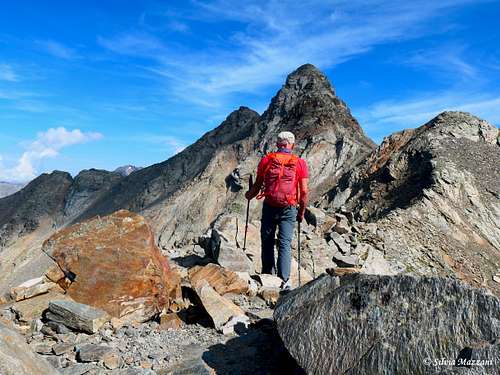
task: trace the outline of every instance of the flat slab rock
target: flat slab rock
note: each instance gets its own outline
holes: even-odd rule
[[[197,285],[201,280],[205,280],[221,295],[228,293],[245,294],[249,288],[247,281],[239,277],[238,274],[230,270],[224,268],[219,265],[211,263],[205,266],[195,266],[188,271],[189,279],[193,286]]]
[[[274,315],[278,331],[287,349],[305,371],[313,374],[491,374],[498,370],[498,360],[500,356],[500,300],[480,289],[476,289],[456,280],[435,277],[397,276],[387,276],[352,274],[341,278],[324,275],[280,299]],[[470,368],[434,364],[442,358],[452,361],[468,359],[490,361]]]
[[[26,343],[25,338],[0,323],[0,375],[56,375],[60,373],[52,367],[47,361],[34,353]]]
[[[53,321],[64,324],[66,326],[79,331],[90,333],[96,333],[103,324],[109,320],[109,315],[102,310],[86,305],[72,301],[63,300],[49,302],[49,310],[46,317]]]
[[[176,272],[170,267],[167,260],[156,245],[152,230],[143,217],[122,209],[106,217],[97,217],[61,230],[48,239],[43,246],[43,251],[50,255],[67,274],[73,275],[73,282],[66,287],[68,293],[75,301],[100,308],[115,318],[129,317],[131,321],[143,322],[181,298],[180,279]]]

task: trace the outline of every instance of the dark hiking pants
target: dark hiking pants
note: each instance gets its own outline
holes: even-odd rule
[[[262,266],[262,273],[269,274],[275,274],[275,255],[274,251],[276,231],[278,227],[278,243],[277,274],[282,280],[286,281],[290,278],[291,260],[291,245],[294,227],[297,215],[297,209],[294,205],[283,208],[276,208],[264,203],[263,206],[261,222]]]

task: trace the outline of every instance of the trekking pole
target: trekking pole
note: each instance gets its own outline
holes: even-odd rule
[[[301,284],[301,247],[300,240],[301,224],[299,220],[298,225],[298,285],[300,288]]]
[[[246,244],[248,227],[249,219],[250,200],[249,198],[247,201],[246,218],[245,229],[244,238],[244,242],[243,249],[245,252],[246,248]],[[249,182],[249,190],[251,190],[253,186],[253,177],[254,176],[250,175]]]

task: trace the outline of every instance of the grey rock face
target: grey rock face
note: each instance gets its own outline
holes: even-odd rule
[[[41,222],[48,221],[55,221],[58,213],[62,211],[66,194],[72,182],[72,178],[68,173],[56,171],[51,174],[43,174],[29,183],[26,187],[14,194],[0,200],[0,250],[7,245],[9,239],[28,234],[39,228]]]
[[[29,347],[23,337],[6,327],[0,323],[0,374],[5,375],[57,375],[58,371],[53,368],[48,362],[34,353]]]
[[[77,216],[91,205],[99,196],[107,191],[121,179],[121,175],[115,173],[102,170],[91,169],[82,171],[75,177],[66,197],[65,202],[64,211],[65,221],[70,220]]]
[[[500,299],[455,280],[432,277],[396,276],[380,276],[356,274],[339,278],[325,275],[292,292],[280,300],[274,314],[279,333],[286,347],[302,368],[311,374],[491,374],[497,370],[500,356]],[[486,360],[485,365],[468,368],[440,365],[435,362],[444,359],[453,361],[463,357],[475,360]]]

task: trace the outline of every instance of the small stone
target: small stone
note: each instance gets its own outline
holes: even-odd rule
[[[39,333],[43,326],[43,322],[39,319],[35,319],[31,321],[30,326],[31,333]]]
[[[195,266],[188,271],[189,279],[193,288],[201,280],[205,280],[221,295],[228,293],[245,294],[248,290],[248,283],[243,279],[238,276],[238,274],[228,269],[226,269],[216,264],[211,263],[205,266]]]
[[[77,354],[77,359],[81,362],[96,362],[102,360],[112,349],[111,347],[103,345],[89,344],[85,344],[78,349]]]
[[[45,344],[38,344],[35,348],[35,352],[41,354],[51,354],[52,352],[52,346]]]
[[[349,254],[350,252],[350,247],[349,245],[343,237],[338,233],[334,231],[335,232],[331,232],[329,236],[332,241],[338,250],[343,254]]]
[[[115,369],[120,367],[121,363],[121,359],[118,353],[114,351],[111,351],[104,356],[102,360],[105,367],[111,370]]]
[[[71,332],[64,324],[49,320],[46,324],[49,327],[55,332],[59,334],[66,334]],[[49,313],[51,312],[46,313],[48,314],[47,316],[50,320],[50,317],[53,315]]]
[[[158,328],[160,330],[169,330],[167,329],[177,330],[181,328],[183,324],[183,322],[176,313],[167,313],[169,314],[164,314],[160,316],[160,324]]]
[[[65,278],[65,274],[57,264],[53,264],[46,272],[45,275],[49,280],[55,283]]]
[[[346,222],[337,222],[334,227],[333,230],[339,234],[346,234],[350,232],[350,227],[348,223]]]
[[[20,301],[34,297],[43,294],[47,293],[57,284],[51,283],[53,282],[48,283],[44,282],[43,278],[40,277],[35,279],[29,280],[18,286],[11,289],[10,293],[11,297],[14,301]]]
[[[278,277],[274,275],[266,274],[261,274],[257,276],[262,286],[262,287],[275,288],[280,288],[282,283],[282,280]]]
[[[222,330],[223,335],[227,335],[234,334],[236,330],[238,333],[242,333],[247,330],[250,321],[248,317],[246,316],[233,316],[229,321],[223,325]]]
[[[96,365],[88,363],[83,363],[85,364],[76,364],[69,366],[62,370],[62,374],[65,375],[82,375],[88,373],[88,372],[97,368]]]
[[[500,283],[500,275],[494,275],[492,279],[497,283]]]
[[[62,362],[60,357],[56,356],[48,356],[44,358],[55,368],[58,369],[62,367]]]
[[[340,267],[350,267],[357,266],[358,264],[358,257],[354,256],[349,256],[343,255],[339,252],[337,252],[333,255],[332,260]]]
[[[342,276],[350,274],[359,273],[361,269],[357,268],[345,267],[339,267],[337,268],[332,268],[326,269],[326,271],[329,275],[334,276]]]
[[[280,294],[280,288],[272,287],[262,287],[259,291],[259,296],[264,299],[268,305],[273,305],[278,301]]]
[[[74,350],[74,344],[68,343],[58,343],[60,344],[55,344],[52,348],[53,353],[58,356],[66,353],[71,352]]]

